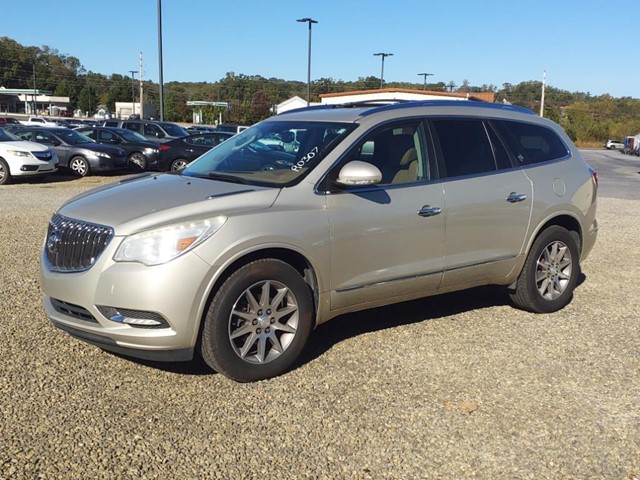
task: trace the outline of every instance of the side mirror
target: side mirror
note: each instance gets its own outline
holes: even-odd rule
[[[382,181],[382,173],[377,167],[367,162],[359,161],[351,161],[342,167],[337,178],[336,182],[340,185],[349,187],[358,186],[376,185]]]

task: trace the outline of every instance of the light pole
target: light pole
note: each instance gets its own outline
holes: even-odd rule
[[[134,74],[137,72],[134,70],[130,70],[132,80],[131,84],[132,96],[132,115],[136,114],[135,113],[135,102],[134,83]]]
[[[427,76],[433,76],[433,74],[429,73],[418,73],[419,76],[423,76],[424,78],[423,90],[426,90],[426,80]]]
[[[310,89],[311,55],[311,50],[312,28],[312,24],[319,23],[311,18],[304,18],[302,19],[298,19],[297,22],[308,23],[308,60],[307,83],[307,106],[311,105],[310,104]]]
[[[383,88],[384,78],[384,63],[385,57],[392,56],[393,56],[393,53],[375,53],[372,55],[377,56],[381,56],[382,58],[382,62],[381,79],[380,86],[381,90]]]
[[[163,65],[162,42],[162,11],[161,0],[157,0],[157,7],[158,29],[158,43],[159,65],[159,94],[160,120],[163,121],[164,119],[163,86]]]

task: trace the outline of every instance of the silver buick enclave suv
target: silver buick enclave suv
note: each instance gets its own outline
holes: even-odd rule
[[[343,313],[486,284],[503,285],[517,307],[534,312],[552,312],[564,307],[571,299],[584,260],[593,247],[597,234],[596,209],[597,177],[559,126],[518,107],[460,101],[432,101],[388,104],[358,104],[308,108],[275,116],[246,130],[203,155],[184,170],[168,174],[145,174],[91,191],[63,204],[50,221],[41,259],[41,277],[46,312],[57,327],[104,349],[140,358],[171,361],[188,360],[198,351],[210,367],[237,381],[254,381],[286,372],[301,353],[313,327]]]

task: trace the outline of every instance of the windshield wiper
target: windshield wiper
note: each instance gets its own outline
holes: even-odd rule
[[[214,172],[208,172],[207,177],[211,179],[224,181],[232,183],[245,184],[249,184],[249,182],[242,178],[222,173]]]

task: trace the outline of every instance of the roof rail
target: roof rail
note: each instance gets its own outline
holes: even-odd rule
[[[338,104],[326,104],[303,107],[287,111],[277,115],[284,115],[297,112],[316,110],[323,110],[343,108],[351,108],[372,107],[361,114],[364,116],[370,115],[382,111],[399,109],[403,108],[426,107],[436,107],[440,106],[455,107],[487,108],[491,109],[516,111],[521,113],[534,114],[532,110],[528,108],[519,106],[496,103],[491,103],[474,100],[416,100],[394,99],[374,99]]]

